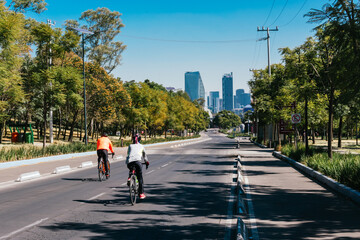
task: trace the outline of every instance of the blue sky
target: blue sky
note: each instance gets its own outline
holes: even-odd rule
[[[83,11],[100,7],[106,7],[113,11],[122,12],[122,20],[125,25],[117,40],[124,42],[127,47],[123,54],[122,64],[113,71],[113,75],[125,81],[133,80],[140,81],[147,79],[157,82],[165,86],[170,86],[184,89],[184,72],[189,71],[200,71],[206,91],[221,91],[221,79],[223,74],[233,72],[234,76],[234,90],[241,88],[248,92],[247,82],[251,77],[250,69],[266,68],[267,64],[267,50],[266,41],[255,41],[260,38],[265,37],[266,32],[257,32],[257,26],[274,28],[279,25],[279,32],[271,32],[271,63],[279,63],[281,59],[278,53],[278,49],[284,47],[294,47],[303,43],[307,37],[312,36],[315,25],[306,23],[307,19],[302,16],[312,8],[320,8],[329,1],[323,0],[261,0],[257,1],[231,0],[214,1],[210,0],[154,1],[146,0],[89,0],[85,1],[53,0],[47,0],[48,10],[39,15],[31,15],[38,20],[45,22],[48,18],[57,22],[55,27],[61,27],[66,19],[78,19]]]

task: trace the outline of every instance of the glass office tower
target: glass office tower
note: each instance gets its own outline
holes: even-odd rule
[[[185,75],[185,92],[188,93],[188,94],[192,101],[197,99],[201,98],[205,100],[205,91],[203,83],[199,72],[197,71],[195,72],[186,72]]]
[[[222,79],[222,87],[223,105],[223,109],[226,110],[233,110],[233,99],[234,101],[233,92],[233,74],[232,72],[229,74],[225,74]]]

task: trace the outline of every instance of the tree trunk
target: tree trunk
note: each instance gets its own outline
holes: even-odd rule
[[[46,146],[46,129],[47,115],[46,117],[47,113],[45,104],[46,104],[45,99],[44,98],[44,102],[43,117],[43,121],[44,119],[43,126],[43,148],[47,147]]]
[[[78,114],[78,110],[76,110],[74,114],[73,119],[71,126],[70,132],[68,140],[70,142],[72,142],[73,138],[74,127],[76,122],[76,119]]]
[[[358,145],[358,124],[356,120],[356,145]]]
[[[309,151],[308,136],[308,100],[306,95],[305,102],[305,137],[304,135],[305,141],[305,155],[309,155]]]
[[[62,114],[61,109],[60,107],[58,111],[59,117],[59,126],[56,139],[59,140],[60,138],[62,123]]]
[[[68,121],[69,123],[68,118],[64,127],[63,138],[64,142],[66,139],[66,135],[68,127]]]
[[[329,100],[328,113],[328,156],[331,160],[333,156],[332,151],[333,130],[333,105],[334,95],[334,91],[333,87],[331,87],[330,92]]]
[[[313,127],[312,132],[312,143],[315,144],[315,131]]]
[[[340,116],[339,124],[338,135],[338,148],[341,148],[342,146],[342,132],[343,118],[344,117]]]
[[[2,143],[3,135],[6,128],[6,122],[5,120],[2,124],[0,131],[0,145]]]

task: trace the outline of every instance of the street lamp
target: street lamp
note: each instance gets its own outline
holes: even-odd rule
[[[71,28],[81,33],[82,35],[82,45],[83,63],[83,88],[84,94],[83,92],[84,98],[84,119],[85,137],[85,145],[89,144],[88,143],[87,134],[87,123],[86,104],[86,91],[85,72],[85,38],[85,34],[91,35],[94,34],[94,33],[86,29],[76,28]]]

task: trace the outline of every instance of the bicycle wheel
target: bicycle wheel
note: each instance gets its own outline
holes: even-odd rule
[[[108,171],[108,177],[106,179],[110,178],[110,163],[108,159],[107,163]],[[104,170],[105,172],[105,167]]]
[[[106,180],[105,167],[103,159],[101,159],[98,165],[98,171],[99,181],[104,181]]]
[[[136,186],[136,179],[134,175],[132,177],[131,175],[129,189],[130,197],[130,201],[132,205],[136,204],[137,193]]]

